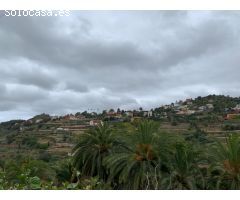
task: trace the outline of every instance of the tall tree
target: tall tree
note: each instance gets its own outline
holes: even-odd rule
[[[240,189],[240,139],[239,135],[235,134],[230,134],[226,139],[226,143],[218,142],[215,148],[214,149],[214,153],[212,158],[215,159],[215,163],[218,165],[214,168],[219,170],[219,174],[218,181],[218,185],[217,189],[224,189],[228,188],[229,189]]]
[[[114,136],[112,131],[109,126],[105,123],[105,124],[99,126],[95,128],[90,130],[89,132],[82,134],[78,143],[74,148],[73,151],[73,166],[78,170],[84,175],[89,176],[97,176],[104,179],[107,175],[107,171],[103,165],[103,159],[110,154],[111,151],[115,143],[117,143]]]
[[[200,183],[204,184],[203,178],[201,175],[201,172],[199,168],[199,163],[201,156],[200,156],[198,151],[195,151],[192,145],[190,145],[183,143],[178,143],[175,147],[175,152],[171,158],[169,158],[169,172],[162,180],[163,187],[166,189],[197,189],[197,185]]]
[[[158,183],[157,179],[159,178],[158,173],[155,173],[156,169],[158,171],[160,167],[159,163],[159,157],[157,147],[157,138],[156,131],[157,133],[157,128],[154,122],[148,121],[143,121],[138,127],[135,133],[130,134],[124,142],[123,146],[105,159],[105,164],[110,170],[110,177],[113,184],[120,185],[121,189],[150,189],[155,187]]]

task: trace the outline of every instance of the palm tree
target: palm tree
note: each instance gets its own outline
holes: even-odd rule
[[[213,159],[217,160],[217,165],[212,169],[214,170],[218,169],[217,170],[219,174],[217,175],[219,176],[217,189],[221,189],[220,188],[224,189],[228,188],[229,189],[240,189],[240,139],[239,135],[235,134],[230,134],[226,139],[226,143],[217,142],[217,144],[215,148],[214,149]]]
[[[165,174],[164,178],[162,180],[162,184],[165,190],[166,189],[197,189],[197,186],[202,179],[202,184],[204,184],[204,180],[202,176],[201,177],[201,172],[199,166],[199,161],[200,157],[199,152],[195,151],[192,146],[184,143],[178,143],[175,147],[175,152],[173,156],[168,160],[170,160],[169,165],[170,172],[169,174]]]
[[[145,121],[140,123],[135,133],[129,134],[126,140],[123,139],[123,145],[115,151],[112,155],[108,156],[105,160],[105,165],[109,168],[110,172],[110,178],[113,184],[118,186],[118,189],[150,189],[158,187],[158,180],[160,176],[158,172],[160,167],[160,159],[158,150],[158,145],[157,126],[151,121]]]
[[[88,132],[81,135],[80,139],[78,143],[73,149],[73,165],[75,169],[79,170],[82,175],[87,176],[97,176],[100,178],[105,179],[107,175],[107,172],[102,163],[104,158],[109,155],[113,147],[117,142],[110,128],[107,124],[101,124]]]

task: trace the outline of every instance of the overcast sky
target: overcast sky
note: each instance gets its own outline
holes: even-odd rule
[[[240,12],[229,11],[225,12],[201,12],[151,11],[75,11],[68,17],[0,17],[0,121],[19,118],[28,118],[39,113],[60,114],[73,113],[90,109],[100,110],[120,107],[124,109],[135,109],[141,107],[148,109],[173,102],[177,100],[211,94],[223,94],[235,96],[240,96]]]

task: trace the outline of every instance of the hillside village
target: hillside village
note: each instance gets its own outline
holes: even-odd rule
[[[16,150],[22,154],[28,152],[38,155],[41,154],[52,154],[56,156],[64,157],[68,155],[77,140],[78,136],[91,128],[107,122],[115,126],[119,126],[123,124],[127,126],[128,123],[136,123],[144,119],[149,119],[159,121],[161,130],[167,132],[183,133],[197,127],[208,133],[221,135],[223,131],[240,131],[240,98],[235,98],[222,96],[210,95],[206,97],[199,97],[195,99],[190,99],[182,100],[150,110],[144,110],[142,107],[137,110],[131,110],[111,109],[107,111],[105,110],[101,113],[90,112],[92,113],[85,112],[73,114],[68,114],[64,116],[51,116],[47,114],[41,114],[27,120],[14,120],[7,122],[0,123],[0,151],[2,156],[16,155]]]
[[[16,123],[10,123],[15,130],[17,126],[20,133],[24,131],[29,130],[30,125],[42,125],[43,123],[46,125],[46,129],[41,129],[41,131],[46,131],[51,130],[56,132],[59,131],[80,131],[85,130],[93,126],[96,126],[105,121],[112,122],[132,122],[136,120],[141,119],[147,118],[156,120],[167,119],[169,115],[176,116],[201,116],[204,114],[217,114],[219,118],[221,118],[225,120],[237,118],[240,116],[240,99],[236,98],[230,105],[233,106],[224,106],[219,110],[215,109],[214,104],[218,104],[209,96],[205,98],[205,102],[199,105],[198,98],[194,99],[189,99],[177,101],[168,105],[164,105],[158,108],[153,109],[149,110],[143,110],[141,107],[137,110],[126,110],[128,111],[117,109],[118,110],[111,109],[108,111],[104,110],[102,113],[98,114],[95,112],[88,113],[87,111],[81,113],[79,112],[75,114],[68,114],[64,116],[52,116],[45,114],[38,115],[30,119],[26,120],[16,120]],[[211,98],[207,101],[206,103],[206,98]],[[14,122],[15,120],[11,121]]]

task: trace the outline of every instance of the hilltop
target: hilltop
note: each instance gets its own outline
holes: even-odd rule
[[[87,111],[80,113],[70,114],[63,116],[51,116],[47,114],[41,114],[27,120],[13,120],[6,122],[0,123],[0,145],[3,151],[7,152],[6,156],[10,152],[14,153],[17,148],[19,152],[25,153],[23,152],[30,150],[38,154],[41,149],[55,156],[66,156],[70,151],[72,147],[75,143],[79,135],[85,131],[106,121],[115,126],[119,126],[122,124],[133,124],[143,119],[150,119],[160,123],[162,131],[171,132],[187,132],[193,128],[198,128],[208,133],[216,133],[220,134],[224,131],[238,131],[240,128],[240,98],[220,95],[210,95],[205,97],[198,97],[194,99],[190,99],[182,100],[150,110],[144,110],[140,108],[137,110],[124,110],[118,109],[115,111],[114,109],[106,110],[99,114],[94,112],[88,113]]]
[[[0,131],[5,133],[10,132],[18,132],[38,130],[65,130],[65,131],[72,130],[83,130],[91,126],[98,125],[101,121],[120,122],[130,122],[136,119],[144,118],[148,118],[156,120],[166,121],[186,121],[190,118],[203,119],[215,118],[216,121],[226,119],[228,114],[236,114],[240,113],[240,97],[233,97],[221,95],[209,95],[205,97],[198,97],[194,99],[191,98],[184,100],[177,101],[173,103],[149,110],[143,110],[141,107],[137,110],[123,110],[117,109],[115,112],[114,109],[106,110],[99,114],[95,112],[88,113],[87,111],[81,112],[83,113],[78,112],[75,114],[68,114],[64,116],[51,116],[48,114],[43,113],[27,120],[12,120],[5,122],[0,123]]]

